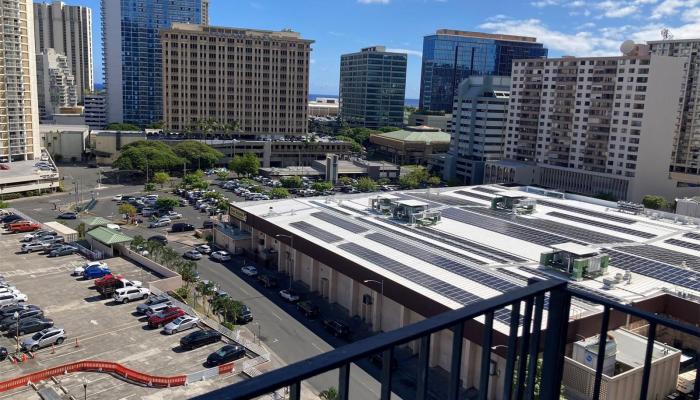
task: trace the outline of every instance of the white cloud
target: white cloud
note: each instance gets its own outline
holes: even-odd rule
[[[357,0],[358,3],[363,4],[389,4],[390,2],[390,0]]]
[[[405,53],[409,55],[410,56],[414,56],[420,58],[422,58],[422,51],[416,50],[407,49],[399,48],[387,48],[386,51],[391,52],[401,53]]]
[[[606,0],[596,3],[595,8],[603,10],[603,16],[610,18],[619,18],[626,17],[635,13],[640,10],[636,2],[623,2],[611,0]]]
[[[654,8],[651,15],[650,19],[659,19],[665,17],[674,15],[678,13],[682,9],[696,6],[700,1],[696,0],[664,0]]]
[[[560,1],[556,0],[537,0],[539,1],[534,1],[530,3],[533,6],[539,8],[545,8],[543,7],[558,5]]]

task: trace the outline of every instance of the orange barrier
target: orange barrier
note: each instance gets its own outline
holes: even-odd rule
[[[218,368],[219,370],[219,375],[230,373],[234,370],[234,363],[232,362],[230,363],[224,364],[219,366]]]
[[[182,375],[167,377],[158,376],[142,373],[125,367],[120,364],[112,362],[94,361],[81,361],[70,363],[0,382],[0,392],[11,390],[19,387],[26,386],[29,382],[36,383],[48,379],[52,377],[75,372],[97,372],[115,374],[129,381],[154,387],[167,387],[184,385],[186,381],[186,375]]]

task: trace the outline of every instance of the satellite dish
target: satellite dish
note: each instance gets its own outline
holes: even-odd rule
[[[635,50],[637,46],[636,45],[633,40],[626,40],[621,44],[620,49],[623,55],[630,56]]]

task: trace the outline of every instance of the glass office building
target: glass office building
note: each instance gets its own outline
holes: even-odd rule
[[[507,76],[511,75],[511,66],[514,59],[529,59],[547,56],[547,49],[540,43],[536,43],[536,38],[519,36],[468,32],[440,29],[435,34],[424,37],[420,97],[419,108],[430,111],[452,112],[454,96],[461,82],[472,75],[486,75]]]
[[[403,53],[387,52],[384,46],[376,46],[363,49],[357,53],[341,55],[340,80],[340,117],[342,121],[353,127],[379,128],[386,126],[402,126],[405,95],[407,60],[407,55]]]
[[[102,16],[102,31],[104,51],[104,71],[107,94],[108,122],[124,122],[145,125],[162,120],[162,86],[160,30],[169,27],[175,22],[197,24],[206,23],[207,0],[122,0],[118,1],[102,0],[101,8]]]

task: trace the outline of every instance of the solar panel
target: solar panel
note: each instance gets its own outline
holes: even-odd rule
[[[339,242],[343,240],[343,238],[304,221],[290,223],[289,225],[305,233],[313,236],[327,243],[332,243]]]
[[[482,255],[488,258],[495,259],[501,258],[500,259],[505,262],[511,261],[518,262],[523,262],[528,260],[523,258],[479,243],[431,228],[424,228],[419,231],[421,232],[425,232],[431,236],[435,237],[436,235],[438,240],[442,240],[450,243],[450,245],[457,246],[473,253]]]
[[[629,242],[629,240],[591,230],[585,229],[547,220],[522,217],[517,217],[513,214],[509,214],[499,211],[483,208],[471,208],[468,212],[478,213],[503,220],[512,221],[515,223],[559,235],[565,237],[578,240],[585,243],[610,243]],[[567,241],[572,241],[568,238]]]
[[[489,202],[495,197],[491,196],[482,195],[480,194],[471,192],[464,190],[460,190],[455,192],[457,194],[463,195],[464,196],[471,197],[479,199],[489,201]]]
[[[373,263],[395,274],[411,281],[451,300],[463,305],[473,304],[483,299],[458,287],[438,279],[408,266],[391,258],[369,249],[354,243],[344,243],[338,246],[341,249],[360,258]],[[496,319],[508,324],[510,320],[509,310],[501,310],[494,315]]]
[[[684,261],[687,266],[700,271],[700,257],[695,256],[672,250],[652,245],[639,245],[637,246],[629,246],[616,248],[616,250],[627,253],[647,258],[667,264],[680,266]]]
[[[597,221],[586,218],[579,217],[559,212],[550,212],[546,214],[563,219],[567,219],[572,221],[579,222],[585,224],[599,227],[627,234],[644,238],[649,239],[656,237],[656,235],[646,232],[635,230],[630,228],[622,227],[615,225]]]
[[[581,208],[561,204],[554,202],[543,200],[537,199],[538,204],[544,205],[549,207],[577,213],[607,220],[628,224],[631,224],[637,222],[635,220],[617,216],[613,215],[609,213],[598,212]]]
[[[322,220],[337,226],[353,233],[362,233],[368,231],[368,229],[342,218],[337,217],[333,215],[323,212],[317,212],[310,214],[314,217]]]
[[[700,240],[700,234],[691,232],[684,234],[684,236],[695,240]]]
[[[485,193],[496,194],[503,191],[504,190],[493,189],[488,187],[484,187],[478,186],[480,187],[472,187],[472,190],[483,192]]]
[[[694,271],[672,266],[661,262],[644,258],[612,249],[607,249],[606,252],[610,255],[611,259],[610,264],[616,267],[624,269],[629,269],[631,272],[646,276],[676,285],[694,290],[700,290],[700,273]],[[626,252],[628,247],[621,247],[620,250],[625,249]]]
[[[411,193],[411,196],[422,199],[429,199],[434,201],[445,205],[460,206],[483,206],[483,204],[459,198],[453,196],[443,195],[437,195],[433,194],[428,196],[427,193]]]
[[[677,246],[693,250],[700,251],[700,244],[693,243],[677,239],[669,239],[664,241],[667,243]]]
[[[320,207],[345,215],[350,216],[351,216],[351,214],[345,211],[341,210],[339,210],[336,208],[318,201],[313,200],[309,202]]]
[[[544,246],[548,246],[573,241],[568,238],[519,225],[504,221],[497,218],[484,218],[482,215],[461,209],[452,208],[442,209],[442,217],[450,219],[467,224],[515,238]]]

